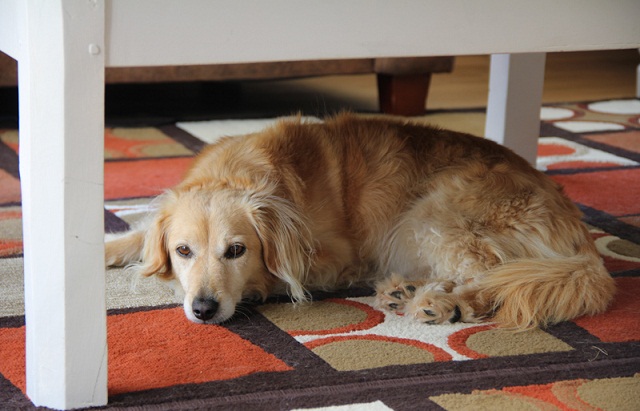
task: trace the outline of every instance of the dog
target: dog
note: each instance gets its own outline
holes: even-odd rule
[[[226,137],[202,150],[180,184],[161,195],[147,226],[130,231],[106,244],[107,266],[129,266],[140,275],[177,280],[184,292],[184,311],[189,320],[199,323],[221,323],[231,318],[242,301],[265,298],[271,294],[286,291],[295,303],[309,300],[308,290],[346,287],[359,282],[376,283],[376,306],[429,324],[492,321],[502,327],[524,330],[605,311],[616,290],[576,206],[564,195],[560,187],[513,152],[487,139],[412,123],[380,119],[365,119],[345,112],[315,124],[298,119],[283,121],[261,132],[237,137]]]

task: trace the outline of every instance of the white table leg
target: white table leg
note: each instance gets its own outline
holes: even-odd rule
[[[67,409],[107,404],[107,358],[103,227],[104,43],[104,2],[97,0],[29,0],[26,7],[26,34],[19,61],[20,135],[20,163],[25,251],[25,293],[27,394],[36,405]]]
[[[536,162],[540,122],[540,111],[544,81],[545,53],[530,53],[526,54],[497,54],[491,56],[490,81],[485,136],[508,147],[523,157],[532,164]]]

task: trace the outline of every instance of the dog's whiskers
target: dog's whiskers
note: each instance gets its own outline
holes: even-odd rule
[[[243,316],[249,320],[254,311],[253,308],[260,301],[249,297],[248,299],[244,299],[237,304],[234,315],[238,315],[239,314]]]

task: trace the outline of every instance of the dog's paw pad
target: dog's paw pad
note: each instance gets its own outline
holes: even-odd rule
[[[437,315],[437,313],[432,310],[428,309],[424,309],[423,312],[426,316],[431,317],[436,317]]]
[[[427,324],[434,325],[432,324],[454,323],[461,320],[461,312],[453,295],[448,293],[429,290],[419,290],[414,299],[407,303],[406,313],[418,321]]]
[[[389,278],[379,283],[376,287],[376,306],[382,309],[400,314],[403,313],[407,302],[413,298],[417,289],[422,285],[418,282],[404,280],[398,276],[394,275]]]
[[[399,313],[403,313],[406,301],[403,297],[404,295],[399,291],[395,291],[388,293],[377,293],[376,298],[375,305],[379,308],[384,310]]]

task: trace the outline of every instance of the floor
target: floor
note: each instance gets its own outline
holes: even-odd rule
[[[547,57],[544,92],[543,102],[558,102],[631,97],[635,95],[636,69],[640,61],[640,53],[636,50],[621,50],[617,51],[557,53],[550,53]],[[247,85],[246,91],[256,93],[257,98],[270,90],[282,100],[287,98],[306,97],[308,101],[314,101],[320,106],[323,102],[332,103],[337,100],[361,110],[377,110],[377,95],[374,75],[362,75],[358,76],[339,76]],[[433,76],[427,103],[427,109],[471,108],[485,106],[487,100],[490,56],[465,56],[456,58],[453,73],[437,74]]]
[[[191,120],[215,118],[258,117],[285,115],[300,111],[313,115],[321,115],[345,109],[374,112],[378,110],[376,80],[374,75],[354,75],[320,77],[294,80],[214,83],[192,83],[153,85],[108,85],[106,91],[106,125],[158,124],[178,119]],[[638,49],[610,51],[558,53],[548,53],[545,78],[544,102],[559,102],[627,98],[635,96],[636,80],[636,69],[640,61]],[[434,74],[426,106],[428,110],[484,107],[487,100],[490,56],[464,56],[456,58],[453,73]],[[0,127],[17,127],[17,92],[15,88],[0,89]]]

